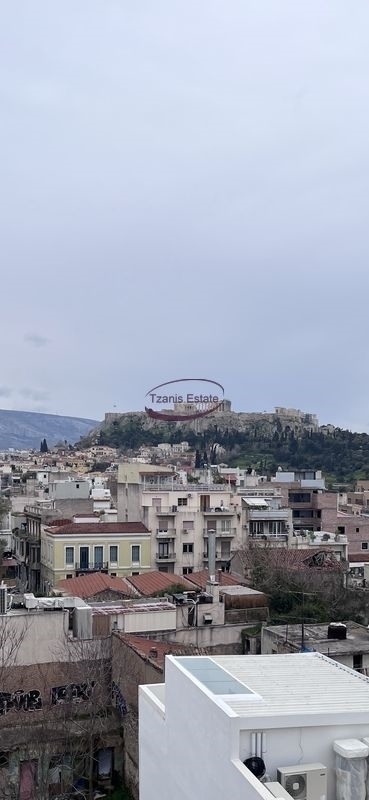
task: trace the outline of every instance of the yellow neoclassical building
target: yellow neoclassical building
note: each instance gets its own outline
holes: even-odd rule
[[[41,590],[49,592],[60,580],[79,576],[91,572],[101,571],[119,577],[138,574],[150,570],[151,553],[150,532],[142,522],[114,522],[108,523],[94,521],[92,522],[75,522],[66,524],[45,526],[41,534]]]

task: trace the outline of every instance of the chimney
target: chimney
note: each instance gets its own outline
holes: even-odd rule
[[[208,531],[208,560],[209,578],[209,582],[213,585],[216,581],[216,530],[212,529]]]
[[[149,656],[154,659],[156,659],[158,656],[158,652],[157,648],[153,647],[151,647],[149,651]]]

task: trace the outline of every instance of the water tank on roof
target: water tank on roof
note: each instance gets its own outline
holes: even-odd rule
[[[345,640],[347,637],[347,626],[343,623],[330,623],[328,627],[328,639]]]

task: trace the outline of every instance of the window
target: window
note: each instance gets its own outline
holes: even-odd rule
[[[9,754],[8,752],[0,751],[0,768],[5,768],[9,767]]]
[[[67,546],[65,549],[65,563],[68,565],[73,565],[74,563],[74,546]]]
[[[359,533],[360,531],[360,530],[357,526],[356,528],[356,533]]]
[[[193,543],[183,543],[183,553],[193,553]]]
[[[117,575],[117,573],[116,572],[112,572],[110,573],[111,577],[116,577]]]
[[[132,571],[131,574],[133,576],[139,575],[141,573],[138,571]]]
[[[362,542],[361,545],[361,549],[364,550],[368,550],[369,546],[369,543],[367,542]]]
[[[231,520],[229,519],[222,519],[221,522],[221,532],[230,532],[231,526]]]
[[[158,549],[158,557],[161,558],[168,558],[169,556],[169,543],[167,542],[159,542]]]
[[[66,579],[70,579],[74,576],[73,575],[69,573],[70,574],[66,574]]]
[[[78,483],[76,483],[76,489],[79,489],[80,488],[80,484]]]
[[[191,574],[193,572],[193,568],[191,567],[184,567],[182,570],[182,574],[184,575]]]
[[[356,670],[362,670],[363,666],[363,658],[362,654],[353,654],[353,669]]]
[[[140,563],[140,545],[132,545],[131,548],[131,559],[132,563]]]
[[[298,492],[290,492],[289,495],[289,502],[292,503],[308,503],[312,500],[311,499],[310,493]]]
[[[188,502],[187,498],[178,498],[177,505],[180,506],[187,506]]]
[[[184,520],[183,523],[183,529],[189,531],[195,530],[194,529],[194,520]]]
[[[103,546],[95,546],[94,549],[94,567],[99,569],[103,568]]]
[[[116,545],[112,546],[110,546],[109,554],[110,562],[113,563],[117,563],[118,561],[118,546]]]

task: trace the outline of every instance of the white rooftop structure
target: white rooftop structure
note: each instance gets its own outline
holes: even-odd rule
[[[166,657],[165,684],[140,687],[140,800],[159,797],[164,800],[175,797],[179,800],[200,797],[204,800],[222,800],[227,797],[251,800],[270,800],[271,796],[266,787],[244,766],[245,759],[255,756],[262,757],[269,781],[278,781],[278,769],[296,767],[296,772],[303,773],[304,765],[322,764],[326,767],[328,787],[325,800],[336,800],[336,789],[334,741],[338,739],[362,739],[369,735],[369,679],[317,653],[257,656],[232,656]]]

